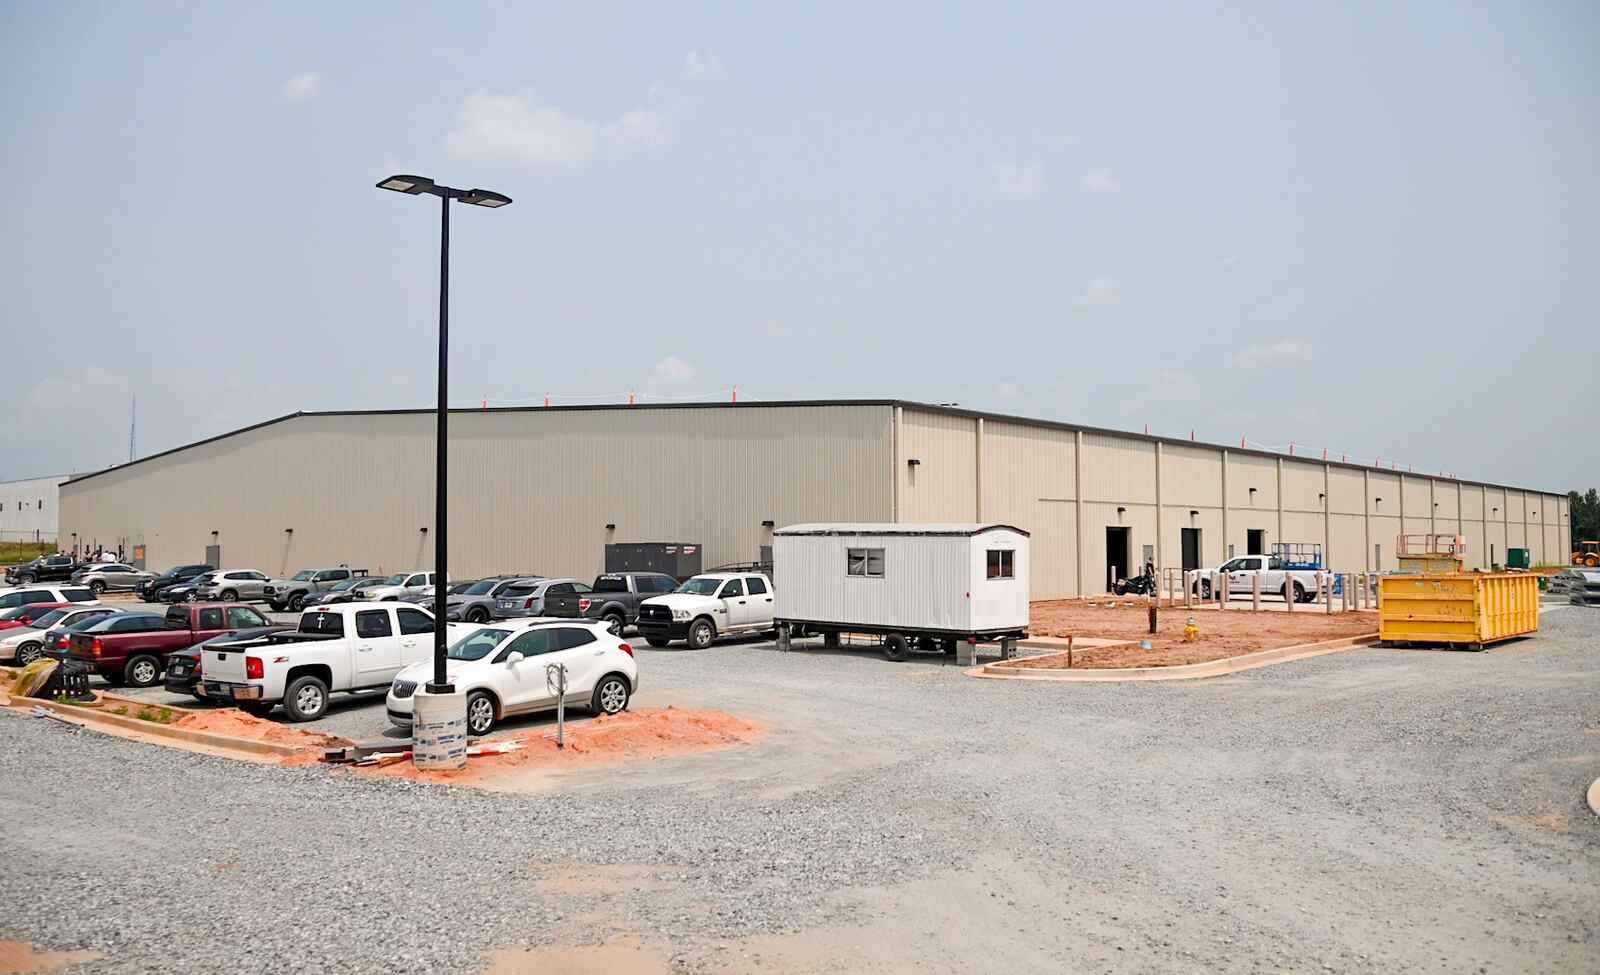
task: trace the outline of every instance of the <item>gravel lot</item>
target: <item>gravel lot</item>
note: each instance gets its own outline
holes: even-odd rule
[[[768,725],[760,745],[673,761],[587,768],[553,776],[527,794],[491,794],[204,758],[0,712],[1,938],[105,954],[74,972],[485,971],[492,950],[608,943],[636,949],[631,971],[663,970],[1140,972],[1198,970],[1576,972],[1600,970],[1600,824],[1583,803],[1584,788],[1600,773],[1600,612],[1560,608],[1543,616],[1544,636],[1483,654],[1363,649],[1196,683],[1062,685],[973,680],[933,658],[893,665],[870,653],[778,653],[761,643],[639,654],[646,684],[636,704],[715,707]],[[370,704],[341,713],[357,723]]]

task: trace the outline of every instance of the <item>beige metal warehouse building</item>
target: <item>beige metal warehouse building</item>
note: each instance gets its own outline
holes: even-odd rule
[[[1160,566],[1207,566],[1279,541],[1322,543],[1335,570],[1393,569],[1396,536],[1423,532],[1465,535],[1469,567],[1504,561],[1507,547],[1528,547],[1535,562],[1562,562],[1570,549],[1570,512],[1564,495],[900,401],[828,401],[779,403],[568,407],[453,412],[451,423],[451,569],[456,578],[511,571],[589,577],[601,570],[605,542],[700,542],[707,565],[754,559],[771,540],[772,526],[803,522],[1006,522],[1032,532],[1034,595],[1043,598],[1105,592],[1109,563],[1138,566],[1148,550]],[[60,487],[62,538],[144,552],[152,568],[204,560],[213,544],[226,564],[280,574],[314,566],[347,564],[387,572],[430,565],[434,418],[428,411],[298,413],[70,481]]]

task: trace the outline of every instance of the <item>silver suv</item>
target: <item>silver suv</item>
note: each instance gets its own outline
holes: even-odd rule
[[[265,600],[264,588],[270,580],[268,576],[256,570],[218,570],[210,573],[210,580],[196,590],[197,601],[210,601],[217,600],[228,602],[243,600]]]
[[[87,587],[97,595],[109,591],[136,590],[144,580],[155,578],[155,573],[139,570],[130,565],[119,563],[105,563],[91,566],[74,573],[74,582]]]

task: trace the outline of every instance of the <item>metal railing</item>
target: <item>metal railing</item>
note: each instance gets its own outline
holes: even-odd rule
[[[1250,589],[1244,590],[1235,586],[1235,574],[1223,572],[1215,581],[1208,570],[1190,570],[1167,568],[1158,570],[1158,589],[1154,598],[1170,607],[1194,608],[1207,606],[1263,611],[1263,596],[1282,598],[1279,592],[1262,592],[1260,573],[1250,573]],[[1378,572],[1345,573],[1317,571],[1315,575],[1315,591],[1308,602],[1298,603],[1292,598],[1282,600],[1283,611],[1336,613],[1378,609]],[[1275,601],[1267,604],[1274,612],[1279,603]]]

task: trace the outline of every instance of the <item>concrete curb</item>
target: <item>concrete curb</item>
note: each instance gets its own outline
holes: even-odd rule
[[[84,726],[105,726],[171,740],[176,742],[276,758],[296,755],[302,748],[298,746],[253,740],[207,732],[191,731],[136,718],[107,712],[98,708],[61,705],[51,700],[23,697],[11,697],[11,708],[29,713],[36,706],[41,706],[72,723]],[[117,698],[151,710],[160,710],[162,706],[125,698]],[[175,713],[189,709],[172,708]]]
[[[1045,671],[1039,669],[991,664],[965,671],[969,676],[993,679],[1032,680],[1067,682],[1119,682],[1197,679],[1230,674],[1259,667],[1374,645],[1378,640],[1377,633],[1362,636],[1266,650],[1238,656],[1192,664],[1158,667],[1065,670]]]

